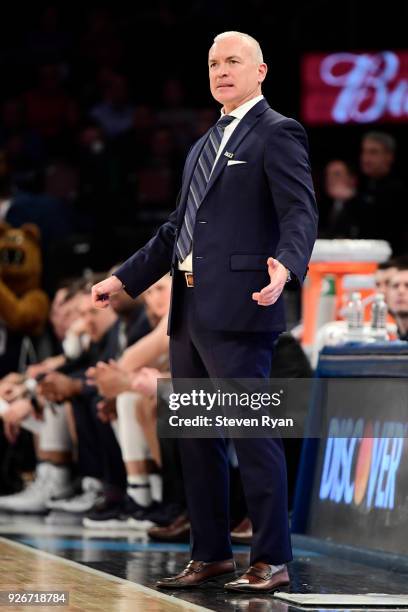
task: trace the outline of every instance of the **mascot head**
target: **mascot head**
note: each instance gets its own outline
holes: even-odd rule
[[[4,222],[0,222],[0,278],[15,294],[19,296],[23,295],[27,292],[40,286],[42,267],[40,244],[40,229],[34,224],[28,223],[23,225],[19,228],[13,228]]]

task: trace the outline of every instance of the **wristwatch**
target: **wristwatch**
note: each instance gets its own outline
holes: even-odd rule
[[[285,268],[287,273],[287,277],[285,282],[287,283],[291,281],[292,279],[291,273],[289,269],[283,264],[278,260],[284,268]]]

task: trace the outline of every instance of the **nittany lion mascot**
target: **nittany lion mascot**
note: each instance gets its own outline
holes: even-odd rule
[[[47,320],[49,308],[49,301],[47,295],[40,287],[41,281],[42,265],[40,245],[40,232],[37,226],[33,224],[25,224],[18,228],[13,228],[4,222],[0,222],[0,378],[9,372],[23,370],[26,365],[35,358],[32,339],[39,336],[43,331]]]

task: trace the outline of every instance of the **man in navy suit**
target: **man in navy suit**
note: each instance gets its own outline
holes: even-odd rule
[[[93,287],[94,303],[102,307],[107,304],[110,294],[124,287],[134,298],[170,270],[173,278],[172,301],[169,322],[171,371],[173,378],[269,378],[274,344],[279,333],[286,328],[282,290],[290,278],[302,284],[317,233],[317,212],[309,164],[307,139],[302,125],[272,110],[260,91],[267,71],[258,42],[246,34],[228,31],[216,37],[209,53],[209,73],[211,94],[223,106],[218,123],[194,144],[187,156],[177,208],[149,242],[128,260],[110,277]],[[288,521],[286,469],[282,440],[273,438],[263,439],[238,438],[234,441],[254,534],[249,568],[244,575],[226,584],[226,589],[236,591],[269,592],[289,583],[286,565],[292,558]],[[180,574],[157,582],[160,588],[181,588],[198,586],[217,576],[234,571],[229,531],[228,488],[228,459],[225,439],[179,439],[189,516],[192,527],[192,559]]]

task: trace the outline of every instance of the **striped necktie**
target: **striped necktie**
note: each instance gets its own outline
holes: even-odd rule
[[[179,235],[176,247],[178,260],[182,262],[191,250],[192,239],[197,211],[202,201],[223,136],[225,128],[236,118],[229,115],[224,115],[213,127],[206,141],[197,163],[191,180],[183,223]]]

